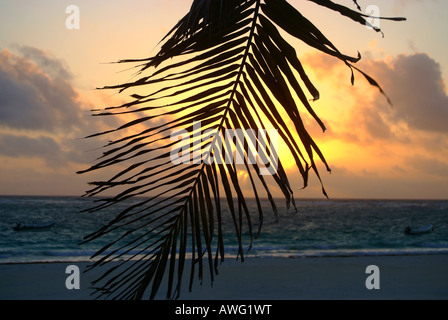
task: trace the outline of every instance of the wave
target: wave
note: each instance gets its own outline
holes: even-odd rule
[[[438,248],[412,248],[390,249],[330,249],[323,247],[319,249],[307,250],[289,250],[288,248],[270,247],[264,247],[244,252],[244,258],[312,258],[335,257],[360,257],[383,256],[423,255],[448,254],[448,248],[444,247]],[[37,253],[23,252],[18,252],[14,253],[8,252],[0,252],[0,264],[9,263],[23,263],[52,262],[93,262],[97,260],[91,258],[95,251],[81,251],[45,251]],[[145,253],[131,252],[122,256],[117,260],[136,260],[142,258]],[[235,259],[239,257],[237,247],[226,249],[225,258]],[[191,258],[191,253],[187,253],[187,258]]]
[[[279,208],[279,221],[273,221],[275,217],[269,208],[270,204],[263,202],[265,219],[260,237],[255,241],[250,251],[244,250],[245,257],[294,257],[357,256],[420,254],[448,254],[448,201],[378,200],[304,200],[297,201],[298,213]],[[89,261],[93,254],[114,238],[112,234],[82,246],[78,246],[84,236],[105,224],[116,214],[114,210],[106,211],[99,214],[79,213],[79,208],[89,204],[75,198],[27,197],[0,197],[0,263],[19,262],[72,261]],[[27,233],[15,232],[11,227],[18,221],[56,221],[55,227],[45,232],[39,233]],[[235,240],[234,227],[229,215],[223,226],[226,257],[236,257],[238,253],[238,246]],[[429,223],[435,225],[435,231],[429,234],[412,237],[404,235],[403,230],[408,225],[414,226],[424,225]],[[257,203],[249,201],[248,206],[256,211]],[[244,233],[245,245],[250,242]],[[139,252],[130,252],[131,256]]]

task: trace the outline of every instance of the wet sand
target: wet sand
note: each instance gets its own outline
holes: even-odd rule
[[[228,259],[221,265],[212,288],[209,278],[205,278],[201,286],[196,279],[192,292],[188,291],[189,270],[185,269],[183,288],[180,299],[191,300],[331,300],[357,300],[372,299],[389,300],[430,299],[443,300],[448,299],[448,255],[430,255],[349,257],[293,258],[249,258],[244,262]],[[89,263],[85,262],[69,263],[68,262],[48,263],[0,264],[0,300],[92,300],[90,282],[98,277],[103,271],[98,269],[85,273],[81,273]],[[65,273],[68,265],[77,265],[80,269],[80,289],[67,290],[65,281],[69,275]],[[370,264],[378,267],[379,275],[376,279],[380,289],[367,289],[366,280],[371,274],[366,273],[366,269]],[[165,299],[163,283],[158,298]]]

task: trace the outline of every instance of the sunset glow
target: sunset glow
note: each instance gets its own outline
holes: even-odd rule
[[[188,10],[190,2],[185,0],[115,1],[75,1],[80,10],[80,30],[66,30],[66,4],[48,0],[36,2],[21,0],[4,0],[0,12],[0,183],[0,194],[81,195],[87,188],[86,182],[92,180],[92,176],[79,176],[74,173],[92,164],[102,153],[101,148],[111,137],[102,136],[97,139],[81,139],[88,135],[114,128],[134,119],[135,115],[92,117],[90,110],[120,105],[130,101],[131,90],[118,95],[115,91],[94,89],[138,79],[132,64],[108,64],[121,59],[148,57],[156,53],[159,41]],[[330,197],[361,198],[448,198],[448,93],[446,85],[448,74],[448,51],[445,32],[448,26],[444,14],[448,9],[448,3],[428,0],[373,1],[385,16],[403,16],[409,19],[405,22],[381,22],[385,37],[352,22],[347,22],[335,13],[320,16],[315,4],[300,0],[295,0],[290,3],[309,16],[344,54],[356,56],[358,50],[363,58],[356,66],[376,79],[392,102],[388,105],[387,98],[355,71],[355,86],[350,85],[350,69],[342,63],[295,43],[298,54],[311,80],[320,92],[320,99],[310,104],[328,129],[324,132],[302,106],[300,112],[306,127],[324,155],[333,172],[329,173],[316,154],[315,159],[324,185]],[[308,189],[302,190],[294,160],[280,142],[279,153],[286,171],[291,174],[296,197],[323,197],[319,181],[312,175]],[[122,132],[128,134],[139,133],[147,127],[145,123]],[[249,176],[241,171],[239,178],[249,183]],[[110,176],[110,172],[98,172],[99,176]],[[372,3],[358,1],[362,7]]]

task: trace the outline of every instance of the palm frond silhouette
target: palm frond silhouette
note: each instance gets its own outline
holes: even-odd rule
[[[256,135],[251,131],[274,127],[290,151],[306,188],[310,171],[320,179],[316,157],[330,170],[324,156],[306,129],[298,109],[303,106],[325,132],[325,126],[314,111],[309,100],[319,99],[319,92],[308,77],[294,49],[281,34],[285,32],[312,47],[341,61],[351,70],[353,84],[355,69],[382,92],[376,81],[352,65],[360,59],[359,54],[354,57],[343,54],[306,18],[285,0],[194,0],[190,10],[162,40],[160,51],[150,58],[122,60],[118,63],[136,63],[138,80],[105,88],[122,92],[131,88],[141,92],[131,94],[131,101],[122,105],[94,111],[95,116],[129,115],[135,118],[114,130],[94,134],[88,137],[127,131],[132,133],[109,142],[98,162],[82,172],[88,172],[112,166],[117,166],[118,173],[108,180],[91,182],[92,187],[85,196],[94,197],[111,190],[118,190],[115,196],[104,199],[89,211],[101,210],[128,199],[136,200],[107,224],[85,238],[86,243],[113,232],[120,232],[116,238],[96,253],[97,260],[92,267],[116,261],[94,284],[100,298],[130,299],[155,298],[163,279],[167,280],[167,298],[179,298],[186,263],[191,263],[189,282],[190,290],[196,275],[201,281],[207,268],[212,282],[224,257],[223,219],[226,214],[231,216],[238,243],[238,257],[244,259],[244,232],[248,233],[248,248],[260,232],[263,222],[261,198],[267,198],[275,214],[278,210],[270,189],[274,185],[283,193],[288,207],[295,207],[293,192],[280,157],[270,143],[273,138],[270,134]],[[356,0],[354,10],[327,0],[309,0],[364,25],[369,25]],[[172,161],[173,149],[180,144],[172,139],[172,131],[183,130],[187,143],[177,150],[189,150],[193,156],[188,163]],[[246,173],[258,209],[255,213],[256,229],[239,176],[241,170]],[[232,139],[230,145],[221,143],[227,129],[243,131],[245,140]],[[240,150],[242,162],[238,164],[224,160],[236,150]],[[255,143],[267,147],[253,153]],[[267,167],[274,168],[268,176],[261,173]],[[256,154],[260,161],[250,161],[250,154]],[[404,18],[385,18],[398,21]],[[206,130],[208,139],[202,138]]]

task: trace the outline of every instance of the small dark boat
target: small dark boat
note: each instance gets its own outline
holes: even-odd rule
[[[27,224],[17,223],[17,225],[12,228],[16,231],[35,230],[43,230],[51,228],[55,223],[53,222],[49,222],[51,223],[39,224]]]
[[[408,226],[405,228],[404,233],[408,235],[415,235],[429,233],[435,230],[432,224],[429,224],[427,225],[415,228],[412,228]]]

